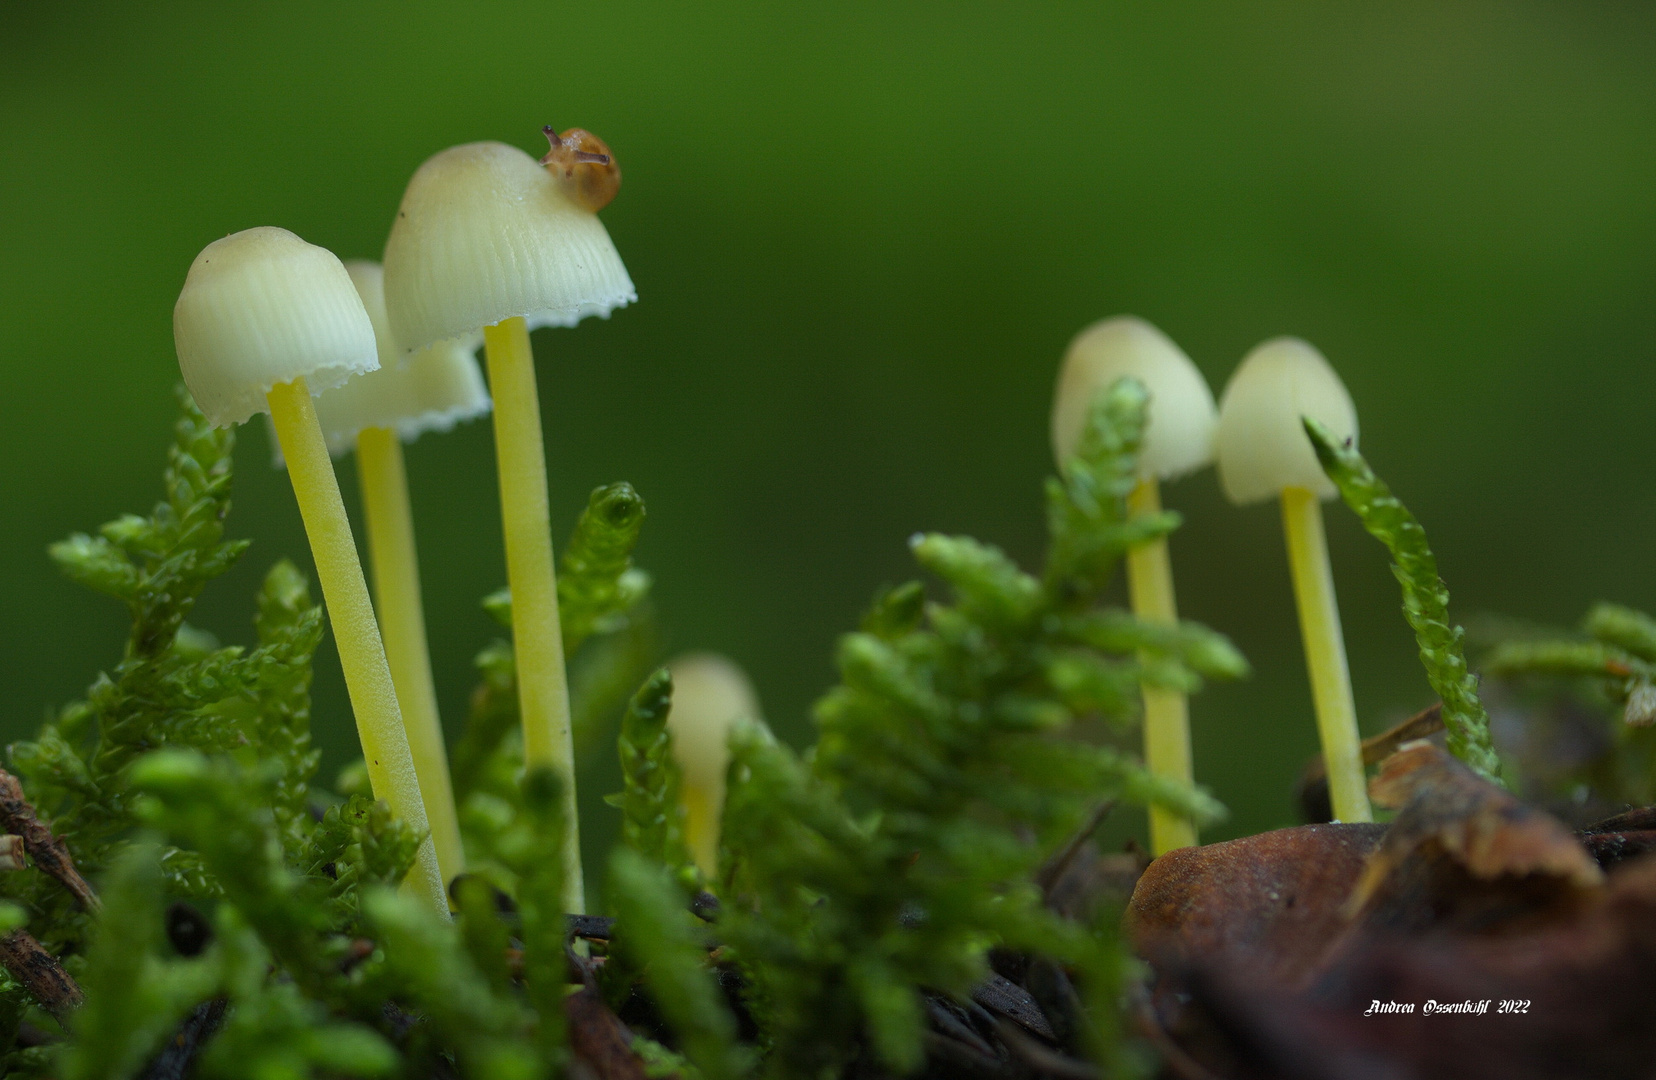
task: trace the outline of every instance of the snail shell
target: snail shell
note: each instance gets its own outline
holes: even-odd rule
[[[563,183],[571,196],[582,206],[593,213],[600,210],[613,200],[621,183],[620,169],[608,147],[600,138],[581,128],[571,128],[560,134],[550,124],[542,130],[550,142],[550,150],[539,162]]]

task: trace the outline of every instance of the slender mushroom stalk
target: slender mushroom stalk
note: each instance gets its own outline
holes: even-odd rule
[[[495,436],[526,764],[554,768],[562,778],[566,908],[573,913],[584,911],[572,739],[550,529],[544,445],[529,330],[544,326],[571,326],[589,315],[603,316],[637,298],[631,281],[596,212],[612,198],[621,176],[606,147],[592,135],[574,128],[560,136],[546,129],[553,148],[542,162],[501,143],[473,143],[444,150],[424,163],[410,181],[385,249],[385,290],[392,338],[410,350],[484,330],[486,356],[495,408]]]
[[[337,458],[355,447],[363,502],[375,607],[444,882],[466,870],[427,642],[415,539],[402,444],[428,431],[446,431],[458,422],[487,414],[491,404],[473,353],[478,337],[443,342],[407,357],[394,345],[385,316],[382,268],[375,262],[355,260],[344,263],[373,325],[381,368],[354,378],[316,399],[317,416],[330,450]]]
[[[175,341],[183,376],[203,414],[218,427],[243,423],[257,412],[268,411],[275,427],[308,536],[366,760],[373,793],[414,830],[428,834],[429,827],[384,648],[312,395],[379,366],[372,325],[343,265],[331,253],[279,228],[254,228],[208,244],[192,265],[174,311]],[[448,908],[433,842],[427,835],[405,886],[446,917]]]
[[[715,877],[729,753],[728,738],[733,726],[743,720],[760,720],[758,697],[743,671],[730,660],[718,654],[703,652],[682,655],[668,663],[674,686],[667,725],[672,737],[672,752],[681,772],[681,801],[685,809],[685,840],[698,867],[710,881]]]
[[[1160,484],[1211,464],[1216,416],[1213,395],[1201,373],[1182,350],[1157,328],[1138,318],[1125,316],[1103,320],[1083,330],[1071,343],[1060,372],[1052,410],[1051,435],[1058,466],[1063,469],[1076,451],[1093,398],[1124,376],[1142,381],[1150,395],[1149,420],[1139,459],[1140,480],[1128,499],[1134,517],[1161,513]],[[1146,685],[1141,688],[1144,700],[1144,751],[1150,772],[1189,784],[1194,780],[1186,694],[1178,691]],[[1146,621],[1170,625],[1178,621],[1167,538],[1160,537],[1131,549],[1127,556],[1129,593],[1134,614]],[[1192,821],[1160,807],[1150,808],[1151,849],[1155,855],[1198,843]]]
[[[1285,337],[1267,341],[1249,353],[1232,377],[1221,399],[1216,445],[1220,480],[1228,498],[1238,506],[1279,497],[1293,584],[1334,815],[1343,822],[1371,822],[1352,688],[1323,525],[1321,501],[1338,494],[1318,463],[1301,421],[1305,416],[1318,420],[1340,439],[1356,441],[1357,421],[1354,406],[1342,382],[1320,353],[1305,341]]]

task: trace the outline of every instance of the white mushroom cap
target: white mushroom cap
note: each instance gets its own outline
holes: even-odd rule
[[[182,374],[199,408],[213,425],[225,427],[244,422],[256,413],[269,411],[265,395],[276,385],[304,378],[313,395],[340,385],[353,374],[375,370],[379,364],[372,324],[343,265],[330,251],[307,243],[286,229],[259,226],[209,243],[192,263],[174,311],[175,342]]]
[[[1139,459],[1140,476],[1172,479],[1211,464],[1217,415],[1213,395],[1204,377],[1184,352],[1160,330],[1138,317],[1120,316],[1096,322],[1076,336],[1065,355],[1057,383],[1051,417],[1051,436],[1056,460],[1062,468],[1076,452],[1095,396],[1128,375],[1143,383],[1150,395],[1147,427]]]
[[[424,162],[409,183],[385,249],[385,286],[392,336],[405,348],[416,349],[516,317],[524,317],[530,328],[573,325],[589,315],[603,316],[636,299],[636,291],[608,234],[596,215],[576,202],[566,187],[524,151],[497,142],[479,142],[446,149]]]
[[[318,397],[315,408],[331,453],[338,455],[352,450],[359,431],[373,427],[393,428],[404,441],[411,441],[426,431],[447,431],[459,422],[486,414],[492,407],[474,351],[481,343],[480,333],[439,343],[407,356],[393,343],[386,318],[382,267],[371,261],[353,260],[344,264],[372,322],[379,351],[381,369],[349,379],[345,384]]]
[[[1337,439],[1356,441],[1358,429],[1355,407],[1341,380],[1318,350],[1303,340],[1283,336],[1260,344],[1245,357],[1222,394],[1216,443],[1219,478],[1229,500],[1239,505],[1275,498],[1287,487],[1304,488],[1326,499],[1338,493],[1321,468],[1301,420],[1308,416],[1322,422]]]
[[[672,699],[667,724],[672,736],[672,750],[687,787],[711,795],[715,806],[722,801],[729,758],[728,735],[738,720],[760,720],[757,694],[740,667],[718,653],[688,653],[668,662],[673,681]]]

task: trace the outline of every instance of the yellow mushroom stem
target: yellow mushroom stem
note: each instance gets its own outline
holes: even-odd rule
[[[722,793],[711,791],[701,787],[686,784],[681,787],[680,800],[685,810],[684,827],[685,842],[696,865],[709,881],[716,880],[722,808]]]
[[[567,913],[584,913],[584,895],[576,808],[573,742],[550,527],[545,459],[533,357],[526,322],[519,316],[485,328],[485,350],[494,410],[494,425],[508,580],[512,601],[513,633],[526,766],[551,766],[563,781],[565,834],[563,844],[565,906]]]
[[[387,658],[443,881],[448,883],[466,869],[429,654],[412,517],[401,440],[395,432],[382,426],[363,429],[357,436],[357,464],[363,500],[374,597]]]
[[[303,378],[274,386],[267,394],[267,402],[309,540],[329,621],[332,627],[375,798],[385,801],[399,818],[421,833],[430,829],[392,679],[349,522],[311,396]],[[446,918],[449,909],[433,843],[428,835],[403,886]]]
[[[1180,692],[1146,685],[1142,687],[1144,703],[1144,751],[1146,764],[1152,774],[1188,784],[1194,781],[1186,695]],[[1167,539],[1162,537],[1130,549],[1127,556],[1129,592],[1133,613],[1146,622],[1174,625],[1178,621]],[[1191,820],[1158,806],[1150,807],[1150,833],[1152,852],[1158,856],[1176,848],[1196,845],[1198,839]],[[1128,497],[1130,516],[1138,517],[1161,512],[1158,480],[1152,477],[1141,480]]]
[[[1280,495],[1289,562],[1334,816],[1340,822],[1370,822],[1373,817],[1366,790],[1361,746],[1346,654],[1329,559],[1320,500],[1313,492],[1289,486]]]

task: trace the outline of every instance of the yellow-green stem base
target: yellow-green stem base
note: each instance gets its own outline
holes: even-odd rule
[[[1372,822],[1350,678],[1327,546],[1320,501],[1312,491],[1290,487],[1281,493],[1281,506],[1292,579],[1334,816],[1340,822]]]
[[[1146,766],[1155,775],[1189,784],[1194,782],[1187,699],[1184,693],[1145,685],[1142,689],[1144,704],[1144,750]],[[1176,602],[1167,540],[1163,537],[1130,549],[1127,556],[1128,583],[1132,610],[1142,620],[1169,625],[1177,624]],[[1191,820],[1158,806],[1149,808],[1151,848],[1154,855],[1197,844],[1197,832]],[[1128,499],[1129,514],[1136,517],[1161,512],[1159,485],[1155,478],[1146,478],[1135,487]]]
[[[552,767],[563,781],[566,834],[563,843],[565,904],[568,913],[584,912],[584,889],[579,842],[572,734],[549,516],[547,478],[536,378],[527,326],[521,317],[485,328],[485,350],[491,390],[508,580],[512,598],[513,630],[526,765]]]
[[[375,798],[384,800],[399,818],[422,833],[429,828],[416,773],[379,630],[330,457],[304,379],[272,387],[266,397],[313,554],[327,615],[333,631]],[[433,841],[428,836],[404,885],[447,918],[448,904]]]
[[[429,655],[412,515],[402,448],[398,434],[386,428],[367,428],[357,435],[357,462],[364,507],[374,597],[387,657],[443,880],[449,883],[466,868]]]

